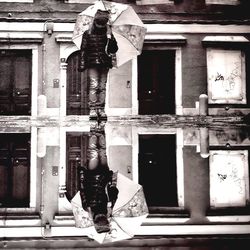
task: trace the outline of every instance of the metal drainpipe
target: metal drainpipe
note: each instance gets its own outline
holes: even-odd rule
[[[46,57],[45,53],[46,51],[45,34],[45,29],[46,23],[50,20],[48,20],[44,22],[43,27],[43,35],[42,52],[42,83],[41,94],[44,95],[45,95],[45,76],[46,64],[45,66],[46,60],[45,62]],[[45,172],[43,158],[39,158],[41,159],[41,192],[40,207],[40,211],[41,221],[43,225],[44,204],[44,184],[45,178],[44,176]],[[41,226],[43,226],[42,224]]]

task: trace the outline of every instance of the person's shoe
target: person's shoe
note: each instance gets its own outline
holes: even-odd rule
[[[100,119],[105,120],[107,119],[107,116],[105,112],[104,108],[99,108],[98,111],[98,115]]]
[[[89,115],[90,119],[97,119],[98,115],[97,111],[95,110],[97,109],[91,109]]]

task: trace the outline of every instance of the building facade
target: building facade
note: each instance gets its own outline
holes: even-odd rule
[[[142,54],[118,68],[111,69],[108,77],[105,109],[109,119],[105,126],[107,155],[110,169],[121,173],[143,185],[150,212],[134,239],[116,243],[113,247],[149,248],[178,246],[189,250],[195,244],[206,249],[222,244],[235,245],[245,242],[249,243],[250,223],[249,196],[249,128],[241,124],[243,118],[250,110],[249,66],[250,54],[250,18],[248,1],[240,0],[123,0],[118,2],[131,5],[145,24],[147,29]],[[78,72],[78,49],[72,41],[74,25],[78,14],[95,1],[89,0],[0,0],[0,193],[0,247],[18,247],[21,241],[26,247],[36,247],[38,243],[45,247],[105,247],[88,240],[80,229],[75,227],[71,206],[66,196],[72,197],[77,189],[77,166],[86,164],[86,147],[89,133],[93,125],[88,116],[86,72]]]

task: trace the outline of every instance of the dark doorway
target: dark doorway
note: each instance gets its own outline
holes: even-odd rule
[[[78,182],[78,167],[82,166],[86,166],[87,159],[88,139],[88,133],[78,132],[68,132],[66,135],[66,149],[67,147],[66,154],[67,159],[66,178],[66,183],[67,197],[70,201],[71,200],[79,189]]]
[[[30,134],[21,134],[13,133],[11,134],[0,134],[0,199],[0,207],[29,207],[29,203],[30,179]]]
[[[143,50],[142,54],[138,58],[138,86],[139,108],[139,114],[150,114],[175,114],[175,50]]]
[[[177,190],[177,185],[176,162],[176,135],[155,135],[139,135],[139,183],[143,186],[148,206],[151,207],[178,207]]]
[[[32,64],[32,50],[0,50],[0,115],[30,115],[31,111],[31,86]]]
[[[87,81],[87,75],[85,71],[83,72],[79,72],[78,70],[79,56],[79,52],[77,51],[72,54],[69,57],[67,61],[67,105],[66,110],[67,108],[66,114],[69,115],[88,115],[89,113],[88,102]]]

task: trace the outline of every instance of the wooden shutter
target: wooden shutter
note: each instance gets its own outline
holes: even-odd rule
[[[86,71],[82,72],[78,72],[79,55],[78,51],[77,51],[70,56],[67,61],[68,65],[67,66],[67,115],[87,115],[89,114],[88,103],[87,80],[87,76]]]
[[[86,166],[87,158],[88,137],[88,133],[83,133],[74,132],[70,133],[67,133],[66,139],[67,151],[67,161],[66,182],[67,196],[69,200],[73,198],[79,188],[78,179],[78,167],[82,166]]]
[[[0,182],[1,186],[0,197],[0,206],[5,207],[29,207],[29,198],[30,168],[30,134],[0,134]]]
[[[31,111],[31,84],[32,58],[32,54],[31,50],[0,50],[0,114],[5,115],[29,115]]]

